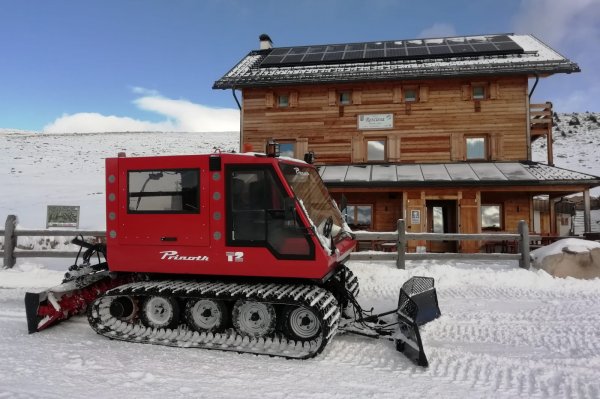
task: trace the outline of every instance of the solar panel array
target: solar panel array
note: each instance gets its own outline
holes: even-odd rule
[[[507,35],[495,35],[482,37],[464,37],[437,39],[424,39],[327,45],[275,48],[262,60],[261,67],[286,66],[332,63],[346,63],[360,61],[374,61],[409,60],[431,58],[441,58],[490,55],[522,54],[524,50]]]

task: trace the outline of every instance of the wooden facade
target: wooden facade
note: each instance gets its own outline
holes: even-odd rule
[[[216,84],[214,88],[242,90],[240,149],[262,151],[268,141],[274,140],[285,146],[286,154],[301,159],[309,150],[316,155],[316,165],[417,165],[421,167],[471,163],[531,162],[531,141],[544,136],[551,142],[552,103],[530,104],[529,78],[579,70],[578,66],[559,55],[546,54],[547,47],[531,36],[491,36],[483,40],[489,47],[494,40],[514,40],[526,53],[500,56],[481,54],[462,59],[453,54],[446,56],[448,63],[436,63],[437,72],[431,73],[433,67],[422,59],[391,60],[385,66],[370,59],[356,60],[356,64],[283,63],[284,56],[262,66],[260,62],[271,54],[270,43],[261,43],[261,50],[252,52]],[[547,195],[552,199],[590,189],[590,180],[578,185],[563,179],[554,184],[543,177],[541,186],[532,175],[532,184],[512,184],[510,175],[505,181],[487,182],[442,182],[424,179],[421,183],[396,181],[391,184],[356,182],[326,185],[338,203],[344,198],[349,205],[346,211],[349,223],[354,228],[381,231],[394,231],[398,218],[404,218],[409,232],[478,233],[484,231],[517,232],[519,219],[527,221],[533,231],[540,233],[556,233],[556,227],[551,214],[534,224],[533,198],[538,195]],[[408,250],[423,249],[434,252],[456,251],[477,252],[483,243],[463,241],[459,244],[411,242]],[[312,53],[307,48],[275,48],[273,54]],[[446,42],[450,48],[455,38],[421,42],[424,47]],[[347,45],[366,49],[382,47],[382,42]],[[481,37],[467,38],[464,43],[477,42]],[[551,144],[548,153],[548,164],[552,165]],[[337,46],[321,46],[331,50]]]
[[[386,162],[453,162],[466,160],[465,137],[486,137],[487,160],[527,160],[528,103],[527,98],[528,81],[527,76],[469,80],[464,79],[352,84],[331,86],[325,85],[248,89],[243,90],[243,142],[261,150],[269,139],[274,139],[283,142],[292,140],[297,143],[296,154],[299,158],[307,151],[314,151],[317,157],[317,164],[336,164],[369,162],[366,156],[367,139],[382,139],[386,141]],[[393,128],[383,130],[358,130],[357,117],[365,114],[393,114]],[[485,99],[478,100],[472,99],[472,88],[475,84],[485,88]],[[408,88],[417,92],[416,101],[406,102],[402,92]],[[343,92],[351,93],[350,104],[340,104],[339,95]],[[290,98],[287,106],[282,107],[276,102],[280,95]]]

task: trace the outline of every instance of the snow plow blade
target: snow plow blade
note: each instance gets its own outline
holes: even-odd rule
[[[424,351],[420,334],[419,326],[438,318],[441,314],[438,303],[436,291],[434,287],[434,279],[427,277],[413,277],[402,286],[400,293],[397,312],[399,328],[394,336],[397,350],[401,352],[419,366],[428,367],[428,361]]]
[[[28,332],[32,333],[40,331],[85,311],[89,303],[93,302],[98,296],[115,285],[114,281],[108,275],[108,271],[103,271],[70,281],[65,282],[44,292],[35,293],[27,292],[25,296],[25,304]]]

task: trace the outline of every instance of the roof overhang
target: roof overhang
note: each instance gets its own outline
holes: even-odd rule
[[[585,187],[589,188],[600,186],[600,177],[534,162],[463,162],[465,163],[409,164],[356,164],[319,166],[319,172],[326,186],[333,188],[339,187],[356,188],[399,188],[422,187],[525,187],[556,188],[560,186],[565,189]]]

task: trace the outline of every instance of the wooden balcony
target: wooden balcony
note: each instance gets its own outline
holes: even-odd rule
[[[552,108],[553,106],[551,102],[548,102],[540,104],[530,104],[530,135],[531,143],[541,137],[546,137],[547,141],[547,162],[549,165],[553,165],[552,138],[552,130],[553,120],[552,115],[553,113]]]

